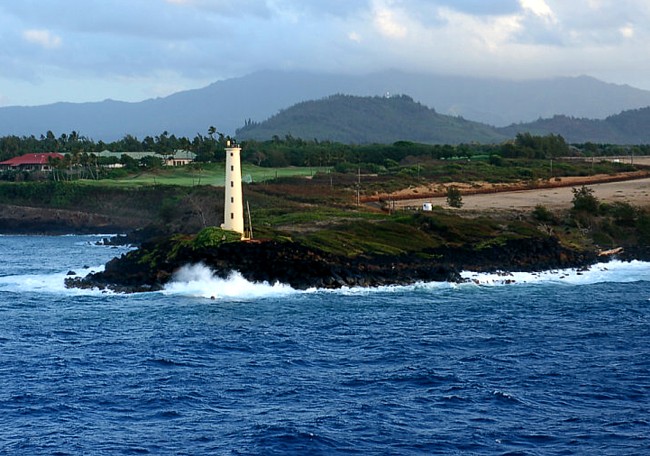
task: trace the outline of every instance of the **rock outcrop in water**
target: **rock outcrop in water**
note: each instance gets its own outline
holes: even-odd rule
[[[91,274],[84,278],[68,278],[65,285],[72,287],[108,289],[120,292],[156,291],[162,289],[182,266],[201,263],[207,266],[219,277],[226,277],[233,271],[238,271],[249,281],[287,284],[297,289],[319,288],[366,287],[387,285],[410,284],[422,281],[461,281],[461,270],[488,271],[537,271],[557,268],[580,267],[596,262],[597,254],[565,248],[553,237],[509,240],[509,241],[478,250],[467,247],[445,247],[408,254],[390,255],[373,254],[348,257],[328,253],[296,242],[272,240],[228,242],[202,247],[178,238],[168,238],[145,243],[139,248],[107,263],[104,271]]]

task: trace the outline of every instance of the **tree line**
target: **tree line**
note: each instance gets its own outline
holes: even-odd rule
[[[151,152],[152,154],[169,155],[178,150],[186,150],[195,153],[198,161],[208,162],[221,160],[228,137],[217,131],[215,127],[209,127],[207,135],[197,134],[194,138],[178,137],[165,131],[155,136],[147,136],[141,140],[129,133],[119,140],[107,143],[103,141],[95,141],[74,131],[68,134],[64,133],[57,137],[51,130],[37,138],[33,135],[20,137],[15,135],[0,137],[0,162],[20,155],[32,153],[57,153],[74,155],[85,154],[98,154],[105,151],[116,152]]]
[[[356,167],[361,164],[383,166],[398,164],[409,157],[442,160],[487,156],[493,164],[498,164],[499,160],[516,158],[543,159],[577,156],[650,155],[650,145],[626,146],[590,143],[570,145],[559,135],[536,136],[529,133],[518,133],[514,139],[500,144],[483,144],[435,145],[401,141],[390,144],[357,145],[297,138],[287,135],[283,138],[276,136],[266,141],[251,140],[242,142],[242,160],[263,167],[307,166],[337,166],[343,170],[347,166]],[[27,153],[57,152],[66,156],[71,164],[87,161],[97,161],[97,154],[104,151],[119,152],[150,152],[161,157],[179,150],[192,151],[198,162],[224,162],[224,150],[229,137],[210,126],[206,135],[198,134],[193,138],[178,137],[165,131],[159,135],[146,137],[141,140],[129,134],[114,142],[95,141],[74,131],[57,137],[50,131],[40,137],[30,136],[19,137],[15,135],[0,137],[0,162]],[[128,166],[147,167],[148,163],[134,163],[125,157]]]
[[[243,143],[243,160],[262,166],[276,167],[293,166],[334,166],[343,170],[348,166],[356,169],[359,164],[392,167],[411,158],[437,160],[468,159],[475,157],[487,158],[492,164],[498,165],[502,159],[549,159],[567,157],[650,155],[650,145],[626,146],[588,143],[584,144],[568,144],[561,135],[536,136],[529,133],[518,133],[514,139],[500,144],[485,144],[473,143],[453,145],[428,144],[400,141],[390,144],[351,145],[319,140],[308,141],[288,135],[283,138],[276,136],[267,141],[258,141],[250,140]]]

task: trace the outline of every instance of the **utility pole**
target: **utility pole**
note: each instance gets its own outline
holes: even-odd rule
[[[357,199],[357,206],[360,206],[360,191],[361,181],[360,167],[358,167],[358,179],[356,187]]]

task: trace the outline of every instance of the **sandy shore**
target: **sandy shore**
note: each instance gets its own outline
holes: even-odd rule
[[[572,186],[554,188],[513,191],[504,191],[496,193],[488,193],[462,196],[463,206],[459,211],[483,211],[492,209],[498,211],[526,211],[531,210],[537,205],[541,204],[550,209],[565,209],[571,207],[573,195]],[[594,190],[594,195],[603,202],[611,202],[622,201],[638,206],[650,207],[650,178],[597,184],[589,184],[588,187]],[[410,206],[422,207],[422,203],[429,202],[436,206],[447,207],[446,197],[416,198],[394,202],[396,209]]]

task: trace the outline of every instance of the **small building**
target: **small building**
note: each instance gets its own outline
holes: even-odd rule
[[[52,160],[60,160],[64,158],[63,154],[55,153],[30,153],[1,162],[0,163],[0,169],[5,170],[37,171],[52,171]]]
[[[154,152],[114,152],[107,150],[105,150],[96,154],[101,158],[112,158],[119,161],[123,155],[125,155],[137,161],[140,161],[148,157],[154,157],[159,158],[164,166],[183,166],[191,163],[196,159],[196,154],[190,151],[182,150],[176,150],[172,152],[168,152],[163,154],[159,154]],[[110,167],[118,167],[120,166],[113,165]]]
[[[108,150],[104,150],[96,154],[100,158],[112,158],[116,160],[120,160],[124,154],[125,155],[139,162],[143,158],[156,156],[156,154],[152,152],[127,152],[121,151],[113,152]]]
[[[172,167],[180,166],[184,166],[192,163],[196,159],[196,154],[190,151],[184,150],[174,150],[173,155],[169,155],[166,157],[164,162],[165,166],[174,166]]]
[[[423,202],[422,209],[424,211],[431,211],[433,210],[433,206],[431,202],[425,202],[424,204]]]

